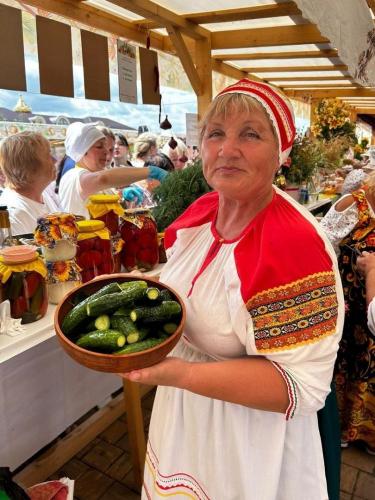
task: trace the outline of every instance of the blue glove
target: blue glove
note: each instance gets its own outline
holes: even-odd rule
[[[140,205],[142,203],[144,196],[144,192],[139,186],[133,185],[123,189],[123,192],[122,192],[124,200],[128,201],[129,202],[136,202],[137,205]]]
[[[155,179],[161,182],[163,181],[166,176],[167,176],[168,172],[156,166],[152,165],[150,165],[149,167],[148,165],[149,171],[148,179]]]

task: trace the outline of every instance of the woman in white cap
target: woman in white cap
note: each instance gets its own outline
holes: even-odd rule
[[[59,193],[62,207],[65,211],[89,218],[85,202],[90,195],[101,192],[105,192],[112,188],[120,188],[140,180],[147,178],[161,180],[165,177],[166,172],[154,166],[136,169],[129,167],[122,167],[114,169],[105,169],[107,152],[105,135],[93,124],[86,124],[79,122],[75,122],[68,127],[65,142],[66,154],[76,162],[75,168],[71,169],[62,177],[59,188]]]
[[[130,380],[158,386],[151,419],[142,494],[142,499],[162,499],[166,497],[225,500],[328,500],[328,495],[321,439],[319,433],[317,411],[322,408],[329,391],[344,314],[344,305],[334,251],[313,217],[296,202],[272,185],[275,174],[288,155],[295,136],[295,128],[291,106],[287,98],[265,83],[243,79],[220,93],[212,102],[205,117],[201,134],[203,174],[214,191],[199,198],[166,230],[165,243],[169,257],[159,279],[174,288],[184,301],[187,313],[183,335],[171,355],[158,364],[122,375]]]

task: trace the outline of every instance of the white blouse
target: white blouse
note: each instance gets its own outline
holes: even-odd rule
[[[337,211],[336,208],[337,203],[346,197],[351,195],[346,195],[336,202],[330,209],[320,222],[320,224],[323,228],[332,244],[337,255],[339,254],[339,248],[338,246],[341,240],[349,234],[358,222],[358,211],[355,201],[349,207],[342,211]],[[370,205],[369,204],[370,216],[375,218],[375,214]]]

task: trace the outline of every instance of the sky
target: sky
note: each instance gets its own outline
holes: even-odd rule
[[[159,107],[154,105],[132,104],[119,102],[117,75],[110,73],[111,102],[84,99],[83,73],[80,67],[74,67],[74,82],[75,98],[60,97],[40,94],[38,64],[34,58],[26,56],[26,72],[28,92],[13,91],[0,89],[0,107],[13,109],[21,93],[26,103],[31,107],[34,114],[62,115],[81,118],[92,116],[110,118],[138,130],[138,125],[146,125],[150,131],[157,133],[161,131],[159,127]],[[162,102],[162,110],[161,121],[164,120],[166,113],[173,126],[172,132],[176,134],[185,134],[186,128],[185,113],[197,113],[197,101],[194,93],[161,86]],[[140,81],[138,81],[138,102],[142,104]]]

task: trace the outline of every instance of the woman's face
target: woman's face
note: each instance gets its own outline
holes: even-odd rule
[[[106,139],[107,138],[103,138],[94,143],[94,144],[87,152],[79,163],[81,163],[89,170],[93,172],[102,170],[105,168],[107,156]]]
[[[114,149],[114,153],[113,157],[116,159],[117,158],[122,158],[127,159],[128,155],[128,147],[123,145],[120,140],[116,140],[115,143]]]
[[[228,198],[245,200],[254,195],[261,196],[270,192],[275,173],[278,169],[278,144],[270,122],[264,111],[256,109],[250,112],[246,111],[239,112],[234,109],[228,113],[224,121],[222,116],[213,117],[208,123],[203,136],[201,152],[204,176],[211,187]]]
[[[111,137],[107,137],[105,138],[106,156],[106,166],[110,166],[111,163],[113,159],[114,153],[114,148],[115,142]]]
[[[188,159],[185,155],[179,155],[179,154],[176,148],[175,150],[170,150],[170,154],[169,155],[171,161],[172,161],[175,170],[179,170],[184,168]]]

